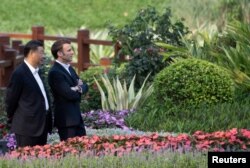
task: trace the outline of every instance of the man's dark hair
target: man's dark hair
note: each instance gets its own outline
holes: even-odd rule
[[[43,47],[43,43],[41,41],[37,40],[32,40],[27,43],[26,44],[24,47],[24,57],[27,57],[30,51],[35,51],[39,48],[37,47]]]
[[[57,59],[58,57],[57,52],[58,54],[58,51],[62,50],[63,46],[63,44],[71,44],[71,41],[67,39],[60,39],[55,42],[54,43],[51,48],[51,52],[54,58]]]

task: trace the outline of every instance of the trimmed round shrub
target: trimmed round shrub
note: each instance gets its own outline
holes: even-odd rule
[[[155,96],[159,103],[164,103],[169,100],[176,105],[197,105],[205,103],[211,104],[212,103],[223,102],[227,102],[232,100],[234,93],[234,83],[229,74],[225,69],[207,61],[193,58],[185,59],[179,60],[175,62],[158,73],[154,81]]]

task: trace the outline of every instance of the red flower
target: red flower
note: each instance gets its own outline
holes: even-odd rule
[[[112,136],[114,140],[122,140],[126,139],[125,136],[119,135],[114,135]]]
[[[196,136],[197,140],[203,140],[207,137],[204,135],[198,135]]]
[[[245,129],[241,129],[241,134],[245,137],[249,139],[250,139],[250,130]]]
[[[178,150],[180,149],[189,150],[194,148],[200,150],[206,150],[211,149],[214,151],[225,151],[227,147],[233,147],[239,148],[243,150],[249,150],[250,140],[249,142],[250,135],[250,131],[245,129],[238,130],[236,129],[232,129],[228,131],[219,131],[211,133],[205,133],[201,131],[197,131],[191,136],[184,134],[180,134],[177,136],[160,136],[156,133],[149,136],[123,135],[115,135],[108,137],[102,137],[98,136],[86,137],[88,136],[72,138],[54,145],[50,145],[29,147],[20,148],[10,153],[10,157],[26,159],[30,156],[35,157],[40,157],[47,158],[51,157],[56,158],[60,158],[64,156],[68,153],[74,154],[78,154],[83,151],[85,154],[89,154],[97,156],[110,155],[122,156],[132,151],[142,151],[148,149],[156,151],[163,149],[169,149]]]
[[[219,131],[215,132],[214,131],[213,136],[216,138],[224,138],[225,134],[225,132]]]
[[[243,144],[242,147],[242,149],[247,150],[247,148],[245,144]]]
[[[154,140],[158,139],[159,135],[156,133],[154,134],[151,135],[151,136],[153,140]]]
[[[204,132],[199,130],[197,131],[192,135],[194,136],[204,134]]]

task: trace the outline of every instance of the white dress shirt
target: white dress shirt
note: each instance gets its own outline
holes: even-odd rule
[[[36,69],[32,66],[24,59],[24,61],[29,68],[33,75],[35,79],[39,86],[45,100],[46,110],[50,109],[49,108],[48,100],[47,97],[44,86],[40,77],[38,73],[39,68],[36,68]]]
[[[70,64],[66,64],[61,62],[57,60],[56,61],[56,62],[63,66],[70,75],[71,75],[70,71],[69,70]]]

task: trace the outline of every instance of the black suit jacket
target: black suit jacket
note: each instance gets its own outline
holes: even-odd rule
[[[54,107],[54,123],[56,127],[64,127],[75,126],[80,124],[83,123],[81,115],[80,107],[81,93],[71,90],[71,87],[73,87],[77,85],[77,81],[79,78],[75,71],[72,67],[69,68],[71,75],[69,74],[65,68],[61,65],[58,63],[56,61],[50,70],[48,76],[48,80],[54,99],[53,103]],[[87,92],[88,88],[87,84],[84,84],[82,88],[83,90],[83,94]]]
[[[43,133],[46,125],[50,132],[52,129],[52,115],[50,109],[46,116],[46,111],[45,100],[37,82],[36,81],[32,73],[26,64],[23,63],[17,67],[13,73],[7,88],[6,99],[6,109],[7,115],[11,124],[11,131],[17,134],[21,135],[30,136],[34,137],[39,136]],[[46,93],[48,98],[48,102],[49,100],[48,93]],[[47,116],[47,122],[45,121]]]

